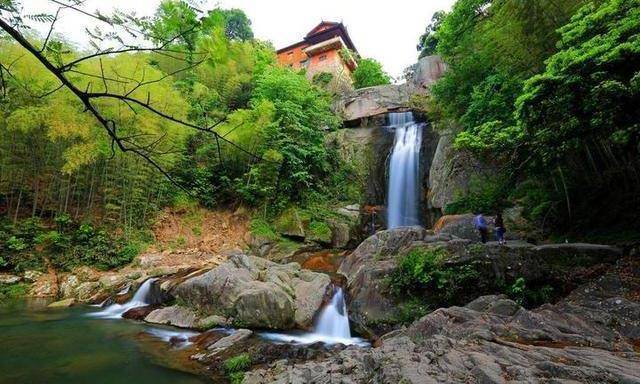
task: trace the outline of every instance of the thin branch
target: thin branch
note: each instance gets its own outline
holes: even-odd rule
[[[62,9],[67,7],[59,7],[57,10],[48,32],[45,39],[43,44],[39,52],[41,53],[45,51],[47,47],[47,45],[52,34],[56,23],[59,17],[59,15]]]
[[[129,82],[117,79],[110,77],[98,75],[93,74],[73,69],[72,69],[68,71],[70,72],[85,76],[101,79],[104,79],[108,81],[116,82],[124,84],[126,84]]]

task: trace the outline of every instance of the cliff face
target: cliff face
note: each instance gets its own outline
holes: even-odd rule
[[[406,71],[406,83],[385,85],[360,89],[344,95],[335,105],[336,110],[340,112],[347,128],[335,134],[336,144],[344,158],[357,164],[364,206],[381,207],[386,204],[387,164],[393,141],[393,133],[387,128],[387,113],[410,110],[412,96],[428,94],[430,88],[444,73],[446,66],[438,56],[430,56],[422,59]],[[482,173],[479,164],[468,154],[458,152],[453,149],[453,142],[455,127],[433,127],[428,121],[423,131],[420,168],[422,183],[422,215],[425,225],[430,226],[437,220],[446,204],[452,201],[456,194],[467,191],[471,175]],[[378,224],[384,226],[384,219],[383,215],[377,219]]]

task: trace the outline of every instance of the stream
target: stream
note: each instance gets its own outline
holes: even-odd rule
[[[77,382],[110,383],[126,380],[137,383],[205,383],[203,378],[186,372],[197,372],[204,369],[188,358],[193,352],[187,339],[199,333],[171,327],[158,326],[122,319],[122,314],[132,308],[146,305],[150,286],[154,279],[148,279],[138,289],[130,301],[124,304],[113,304],[104,308],[93,306],[78,306],[62,309],[46,308],[48,301],[32,299],[0,304],[0,333],[2,337],[2,348],[0,352],[0,383],[60,383]],[[336,286],[332,298],[320,312],[314,328],[311,332],[296,331],[284,332],[260,331],[256,333],[265,343],[310,344],[321,342],[327,345],[337,344],[369,346],[368,341],[351,335],[343,290]]]

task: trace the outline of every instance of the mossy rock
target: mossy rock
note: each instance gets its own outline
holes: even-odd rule
[[[305,238],[305,222],[309,222],[309,215],[301,210],[294,208],[290,208],[285,211],[275,220],[274,225],[276,231],[282,235],[290,237],[301,238]]]
[[[326,244],[330,244],[332,241],[332,230],[330,226],[326,222],[320,221],[311,221],[308,226],[307,231],[307,239],[309,240],[318,242]]]

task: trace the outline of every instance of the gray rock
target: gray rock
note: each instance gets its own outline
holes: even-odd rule
[[[47,305],[47,307],[52,308],[65,308],[70,307],[76,304],[76,300],[74,298],[71,298],[62,300],[54,302],[53,302]]]
[[[622,260],[603,277],[576,289],[565,299],[554,305],[546,305],[531,311],[526,310],[502,296],[482,297],[465,307],[440,308],[406,328],[380,338],[377,348],[367,349],[350,347],[321,358],[298,362],[277,363],[247,372],[244,383],[295,383],[299,382],[330,383],[536,383],[640,383],[640,356],[633,350],[640,330],[640,303],[637,295],[622,300],[625,292],[638,292],[640,288],[640,261],[628,257]],[[498,307],[511,310],[495,312]]]
[[[208,356],[215,355],[221,353],[233,345],[250,337],[253,335],[253,331],[246,329],[239,329],[230,335],[222,338],[206,348],[209,352]]]
[[[76,296],[76,289],[80,284],[78,276],[74,275],[67,275],[60,284],[60,292],[63,297],[68,298]]]
[[[310,325],[315,313],[321,305],[325,293],[330,283],[329,277],[324,274],[301,270],[297,263],[282,265],[261,258],[240,254],[232,256],[223,264],[203,274],[189,278],[179,284],[172,290],[172,294],[180,298],[189,306],[207,315],[222,316],[237,325],[261,328],[279,329],[304,328]]]
[[[470,182],[475,178],[481,179],[492,175],[492,170],[483,165],[469,152],[455,149],[453,143],[455,136],[454,132],[458,131],[457,127],[439,127],[440,137],[429,171],[429,187],[428,202],[430,207],[442,210],[460,194],[466,194],[469,190]]]
[[[337,109],[342,112],[343,120],[348,121],[357,120],[389,112],[395,110],[409,107],[410,95],[408,88],[404,85],[390,84],[358,89],[346,95],[339,101]]]
[[[39,277],[43,275],[43,273],[39,271],[31,270],[29,270],[24,272],[24,279],[29,282],[35,282]]]
[[[375,332],[371,329],[373,324],[379,324],[388,320],[394,313],[393,309],[397,302],[385,290],[385,281],[389,275],[396,267],[396,256],[398,252],[412,242],[422,240],[426,237],[427,231],[420,227],[407,227],[390,230],[381,231],[362,242],[354,252],[347,256],[340,266],[338,272],[347,277],[348,291],[348,306],[350,317],[361,332],[370,334]]]
[[[434,83],[441,78],[446,70],[447,66],[442,60],[440,56],[434,55],[421,58],[417,63],[410,67],[405,72],[406,83],[409,89],[410,94],[426,94]]]
[[[442,248],[449,254],[439,263],[445,268],[472,268],[474,272],[473,285],[460,285],[453,294],[453,303],[466,303],[482,295],[504,292],[504,287],[497,282],[513,282],[520,278],[527,282],[552,282],[560,287],[574,287],[585,282],[600,269],[593,267],[611,265],[622,256],[621,251],[615,247],[585,244],[554,244],[537,247],[523,242],[509,242],[503,246],[493,243],[483,244],[461,239],[453,239],[451,235],[440,233],[433,235],[419,227],[409,227],[379,232],[367,239],[351,254],[346,257],[338,271],[347,277],[349,315],[354,327],[363,334],[378,335],[389,331],[397,326],[396,309],[402,302],[403,298],[392,294],[388,286],[389,277],[396,268],[398,260],[412,250]],[[509,301],[497,300],[484,310],[509,317],[516,310]]]
[[[182,328],[196,328],[199,324],[196,313],[191,309],[175,305],[173,306],[157,309],[148,314],[144,319],[145,322],[157,324],[170,325]]]
[[[101,286],[99,282],[91,281],[89,282],[85,282],[78,285],[75,289],[76,298],[80,301],[85,302],[89,302],[93,300],[94,296],[100,292]]]
[[[11,284],[15,284],[21,281],[22,277],[14,275],[6,274],[0,274],[0,284],[5,284],[9,285]]]

